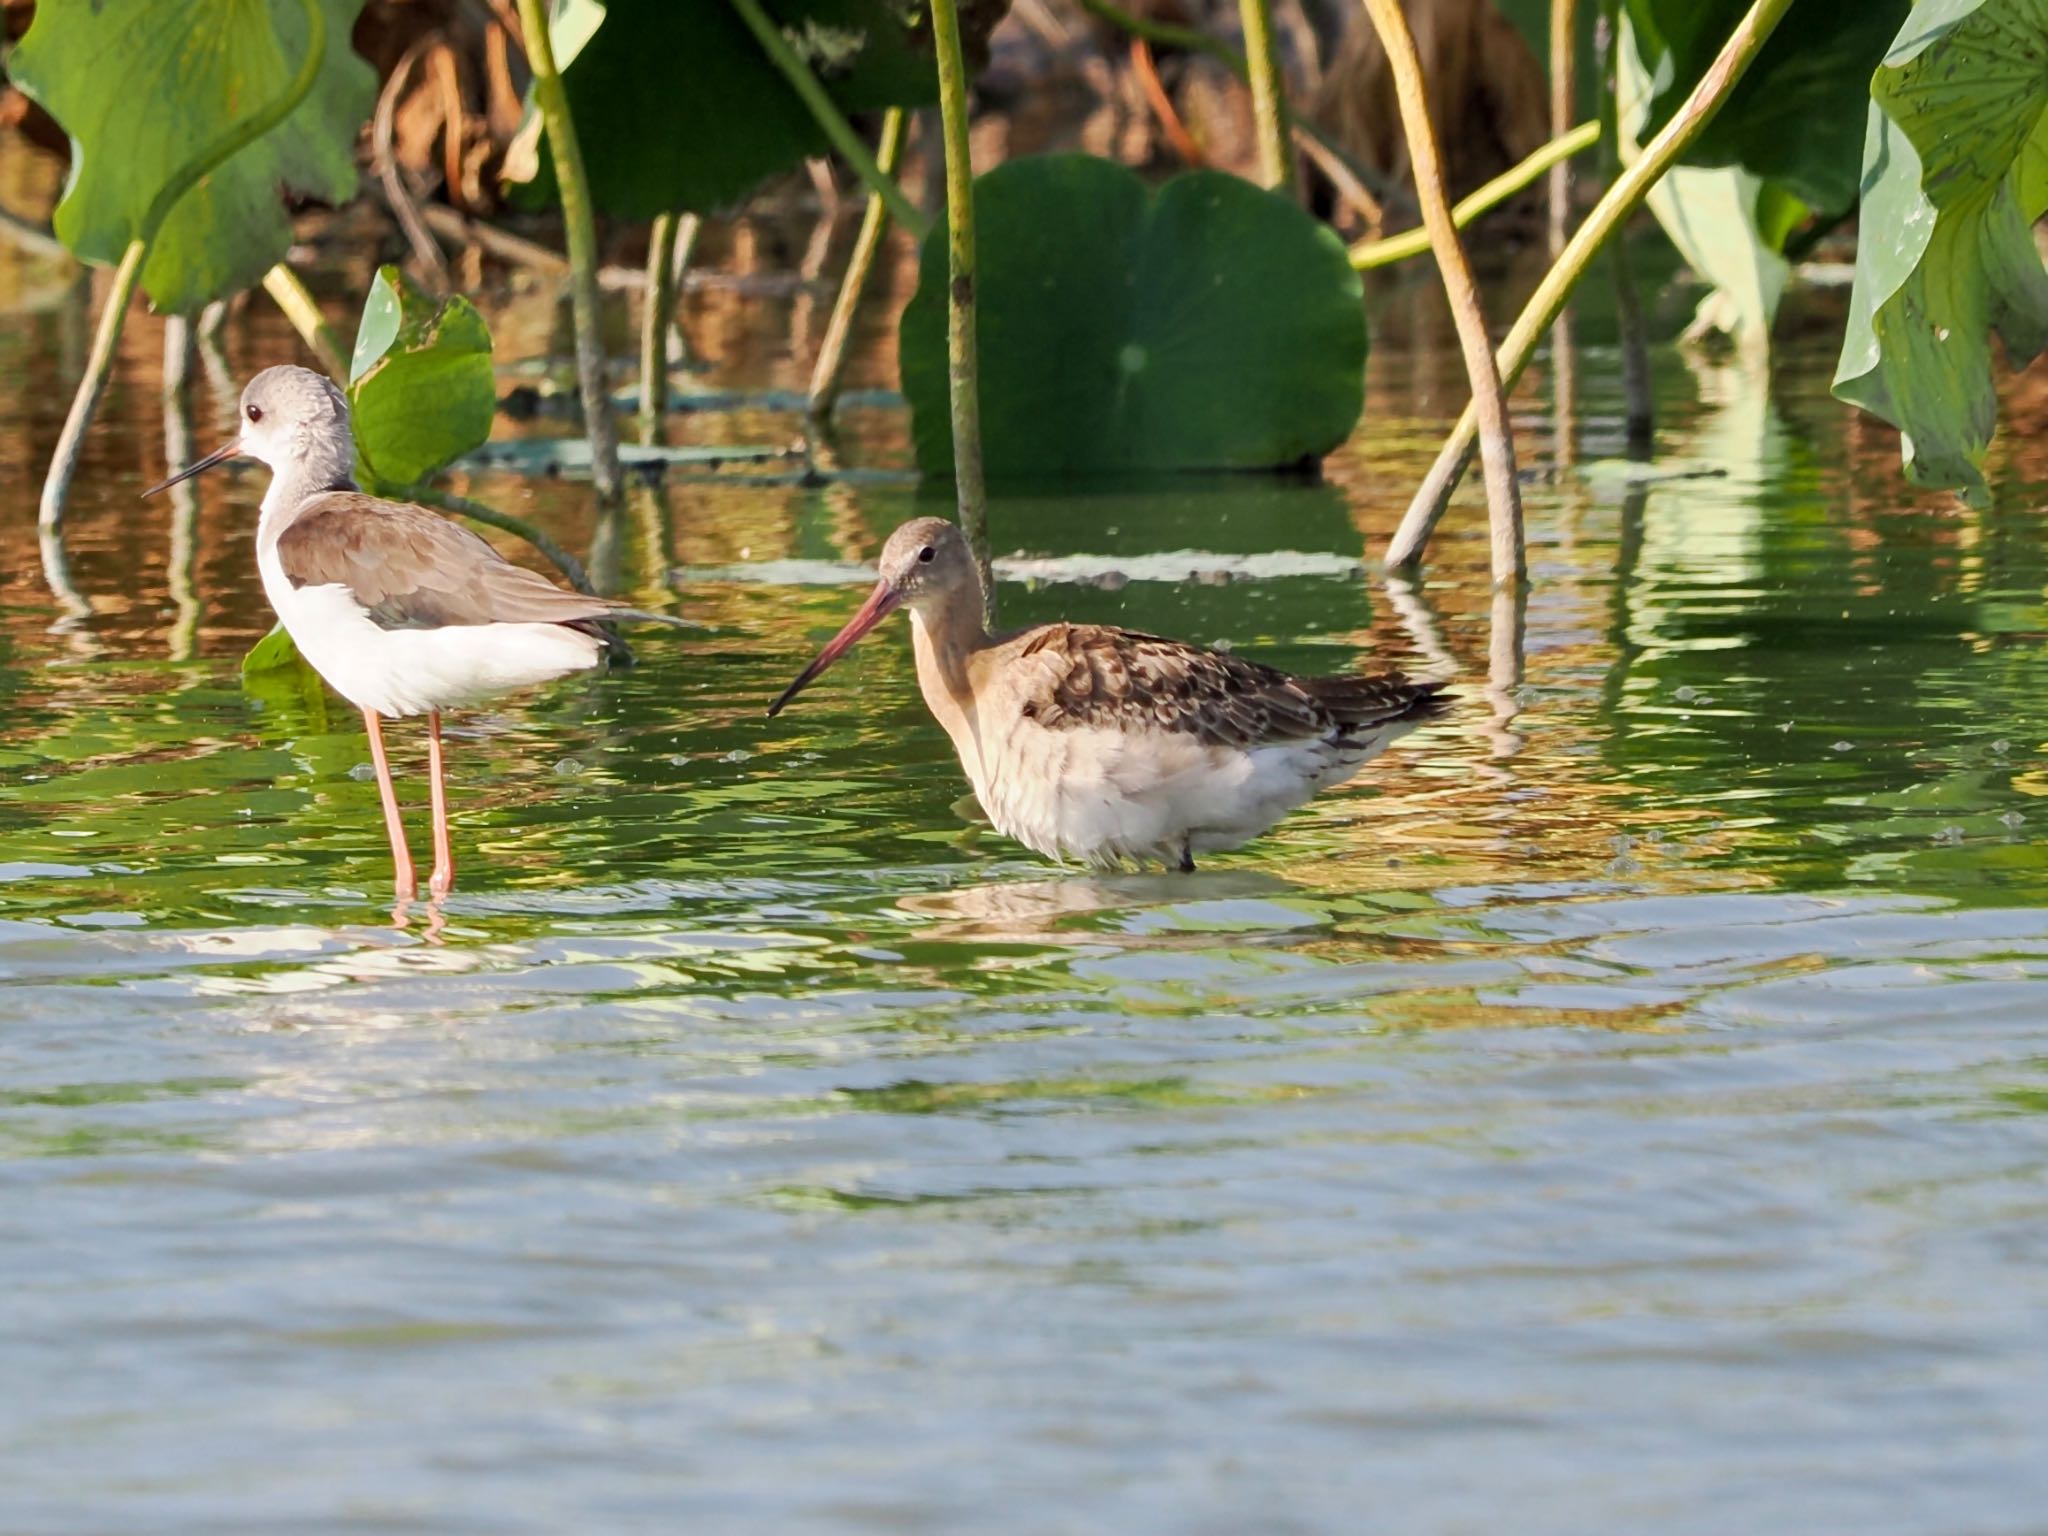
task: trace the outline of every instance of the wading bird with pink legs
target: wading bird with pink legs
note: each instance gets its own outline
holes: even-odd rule
[[[437,898],[451,890],[456,866],[449,827],[441,713],[597,666],[608,650],[604,621],[629,620],[680,625],[682,620],[638,611],[618,601],[568,590],[504,558],[477,534],[425,507],[368,496],[354,482],[355,449],[346,397],[328,378],[303,368],[277,365],[256,375],[242,393],[239,436],[143,494],[150,495],[235,457],[255,458],[273,472],[256,531],[257,559],[265,594],[303,658],[364,717],[401,901],[418,888],[381,730],[383,719],[427,715],[434,858],[429,890]]]

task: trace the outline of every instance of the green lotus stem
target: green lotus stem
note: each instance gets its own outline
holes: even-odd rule
[[[409,493],[418,501],[507,532],[525,541],[557,568],[577,591],[588,594],[596,592],[586,569],[578,558],[564,549],[544,531],[532,523],[470,499],[429,486],[416,486]]]
[[[967,121],[966,74],[955,0],[931,0],[946,175],[946,206],[948,237],[948,373],[954,470],[960,523],[975,554],[980,573],[986,625],[994,628],[996,599],[992,568],[979,413],[976,325],[976,266],[973,179]]]
[[[1294,179],[1284,81],[1278,59],[1269,0],[1240,0],[1240,20],[1246,43],[1246,55],[1263,184],[1274,191],[1291,192]]]
[[[1381,41],[1394,82],[1418,198],[1457,329],[1477,412],[1489,510],[1491,573],[1496,586],[1520,581],[1525,572],[1523,517],[1506,392],[1497,367],[1477,286],[1460,242],[1447,195],[1418,52],[1398,0],[1362,0]]]
[[[789,44],[778,25],[763,10],[758,0],[730,0],[731,4],[811,114],[836,151],[850,164],[872,193],[882,198],[891,216],[921,243],[931,228],[931,221],[915,208],[892,177],[882,172],[868,149],[808,66]],[[944,44],[940,48],[942,79],[944,68]]]
[[[282,123],[312,91],[324,59],[327,36],[326,16],[320,0],[301,0],[307,19],[308,51],[296,74],[278,97],[222,131],[173,172],[149,203],[115,271],[114,282],[99,320],[85,378],[81,380],[46,474],[38,512],[38,528],[52,534],[60,527],[79,453],[111,371],[123,325],[143,267],[165,220],[186,192],[236,154]]]
[[[640,442],[644,445],[660,444],[668,393],[667,332],[674,304],[674,257],[679,219],[675,212],[666,212],[656,216],[651,226],[646,277],[647,288],[642,319],[638,421]]]
[[[1549,131],[1553,141],[1567,134],[1577,113],[1576,49],[1578,0],[1550,0],[1550,32]],[[1552,165],[1549,183],[1549,251],[1554,259],[1568,238],[1573,185],[1572,171],[1568,159],[1560,159]]]
[[[322,314],[314,297],[294,270],[285,263],[278,263],[265,274],[263,286],[331,376],[343,384],[348,381],[349,365],[338,339]]]
[[[881,243],[887,216],[885,204],[880,196],[871,192],[843,281],[840,287],[811,377],[807,410],[812,421],[822,425],[830,420],[840,389],[840,379],[853,321]],[[905,114],[901,107],[891,107],[884,116],[876,150],[877,166],[893,179],[905,137]]]
[[[1755,0],[1679,110],[1601,197],[1527,303],[1498,350],[1497,361],[1504,384],[1511,386],[1600,250],[1707,125],[1761,49],[1794,0]],[[1476,409],[1468,404],[1410,505],[1385,555],[1387,565],[1397,569],[1416,564],[1473,452],[1477,423]]]
[[[554,57],[544,0],[517,0],[525,48],[533,79],[533,94],[543,119],[560,195],[571,274],[570,281],[577,367],[586,429],[592,451],[593,479],[601,509],[621,504],[623,486],[600,327],[599,264],[593,202],[565,86]]]
[[[1454,206],[1451,214],[1456,227],[1462,230],[1502,202],[1524,189],[1555,165],[1594,146],[1599,136],[1599,124],[1588,122],[1544,145],[1521,162],[1478,188]],[[1361,241],[1349,248],[1352,267],[1360,271],[1376,269],[1424,254],[1431,248],[1427,228],[1418,227],[1384,238]]]
[[[1646,457],[1654,439],[1654,409],[1648,354],[1647,332],[1626,240],[1617,238],[1606,249],[1617,324],[1627,445],[1632,453]],[[1600,140],[1599,169],[1603,185],[1612,185],[1620,164],[1616,75],[1619,43],[1619,0],[1602,0],[1599,114]]]

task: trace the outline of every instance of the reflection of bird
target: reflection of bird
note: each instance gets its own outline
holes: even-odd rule
[[[1442,709],[1441,684],[1385,676],[1297,677],[1201,647],[1116,628],[1059,623],[995,639],[984,630],[979,577],[965,538],[950,522],[924,517],[899,527],[882,551],[879,582],[862,608],[769,709],[772,716],[898,606],[911,611],[918,676],[926,703],[950,736],[981,804],[997,829],[1041,853],[1104,868],[1156,860],[1192,871],[1195,853],[1238,847],[1328,786],[1344,781],[1397,737]]]
[[[475,533],[425,508],[366,496],[352,481],[355,453],[346,398],[327,378],[305,369],[281,365],[258,373],[242,394],[240,436],[144,494],[151,494],[234,457],[256,457],[274,472],[257,527],[257,558],[266,595],[300,652],[322,677],[364,715],[401,897],[413,895],[415,879],[380,729],[380,717],[428,716],[435,861],[429,888],[438,897],[453,885],[454,864],[447,819],[440,711],[594,667],[606,651],[600,621],[609,618],[670,619],[642,614],[606,598],[569,591],[505,559]]]

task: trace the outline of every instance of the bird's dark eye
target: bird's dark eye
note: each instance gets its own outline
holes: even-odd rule
[[[264,413],[261,407],[252,403],[246,407],[246,416],[251,423],[261,423]]]
[[[923,563],[930,563],[935,557],[935,548],[931,546],[925,546],[919,551],[918,560]]]

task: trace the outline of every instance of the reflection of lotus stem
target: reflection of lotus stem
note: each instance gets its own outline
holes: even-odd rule
[[[349,381],[350,365],[333,330],[327,323],[311,293],[293,269],[281,261],[264,274],[263,286],[325,368],[337,381],[345,384]]]
[[[878,193],[871,194],[810,380],[807,410],[814,425],[828,424],[841,387],[840,377],[852,323],[878,251],[886,221],[886,206]],[[891,107],[883,118],[876,153],[876,163],[885,175],[894,176],[903,145],[905,117],[902,107]]]
[[[1599,251],[1713,117],[1769,37],[1793,0],[1756,0],[1678,111],[1602,196],[1531,297],[1498,351],[1502,380],[1511,385],[1526,366],[1538,340],[1546,332]],[[1398,568],[1417,562],[1473,452],[1477,421],[1475,409],[1468,404],[1412,501],[1386,553],[1387,564]]]
[[[277,98],[231,125],[182,164],[167,179],[150,202],[116,270],[113,286],[102,312],[89,362],[58,440],[46,478],[39,508],[39,528],[52,533],[59,528],[82,442],[108,378],[126,314],[143,267],[161,227],[183,195],[223,163],[277,126],[309,95],[318,77],[326,48],[326,17],[321,0],[301,0],[307,18],[308,52],[297,73]]]
[[[1522,510],[1504,386],[1495,361],[1477,288],[1461,245],[1445,188],[1417,51],[1398,0],[1362,0],[1386,53],[1396,90],[1418,198],[1455,321],[1478,414],[1491,528],[1491,573],[1495,584],[1518,582],[1525,570]]]
[[[189,661],[193,656],[201,611],[194,580],[197,552],[196,526],[199,503],[196,482],[187,478],[171,488],[172,510],[166,580],[177,615],[167,638],[167,655],[171,661]],[[173,314],[165,318],[163,392],[166,464],[182,468],[194,459],[189,384],[197,354],[192,320]]]
[[[618,506],[622,498],[622,480],[601,335],[597,238],[586,170],[572,118],[567,92],[554,58],[543,0],[518,0],[524,43],[533,78],[533,93],[543,119],[561,201],[571,274],[571,292],[576,355],[586,431],[591,445],[593,476],[600,507]]]
[[[668,394],[667,333],[674,304],[673,260],[679,219],[675,212],[665,212],[655,217],[651,227],[647,263],[647,291],[643,308],[640,361],[639,439],[643,447],[660,444]]]
[[[1545,170],[1595,145],[1599,135],[1599,124],[1587,122],[1544,145],[1522,161],[1469,194],[1452,208],[1453,223],[1462,230],[1488,211],[1534,182]],[[1424,254],[1431,248],[1427,228],[1418,227],[1382,238],[1358,242],[1349,248],[1351,266],[1360,271],[1376,269]]]
[[[1269,0],[1240,0],[1240,18],[1246,44],[1246,55],[1263,183],[1270,189],[1286,193],[1293,189],[1293,165],[1288,133],[1284,84],[1277,55]]]
[[[912,205],[892,176],[883,173],[861,139],[801,57],[790,46],[777,23],[764,12],[758,0],[728,0],[835,148],[873,192],[884,200],[891,216],[921,243],[931,226],[930,221]],[[940,68],[943,80],[945,47],[939,42]]]
[[[954,0],[931,0],[946,170],[948,245],[948,367],[954,471],[960,520],[980,567],[985,623],[994,628],[996,596],[992,572],[979,412],[976,331],[976,270],[973,180],[967,124],[966,72]]]

